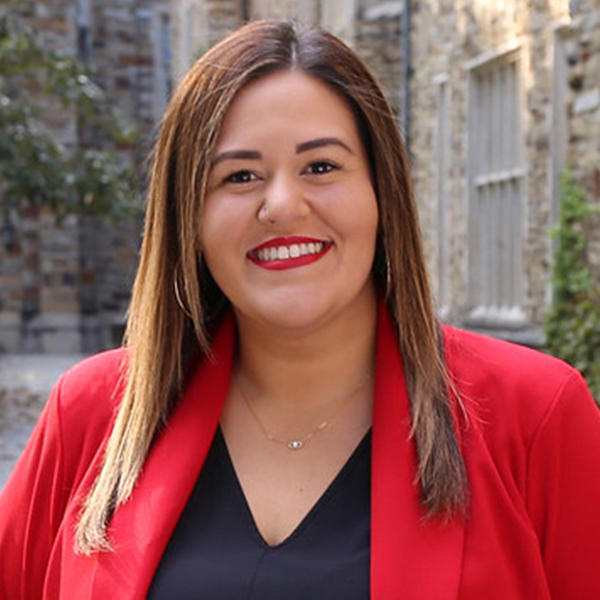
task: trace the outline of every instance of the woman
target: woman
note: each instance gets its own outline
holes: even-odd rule
[[[192,69],[170,102],[155,151],[142,254],[127,327],[127,348],[88,359],[61,377],[0,502],[1,596],[8,598],[322,598],[427,599],[600,598],[600,578],[595,567],[600,520],[594,500],[600,497],[600,416],[580,375],[562,362],[529,350],[435,324],[406,159],[389,107],[368,70],[342,42],[321,31],[269,21],[248,24],[208,52]]]

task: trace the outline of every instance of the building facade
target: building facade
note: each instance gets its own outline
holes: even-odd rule
[[[115,103],[146,135],[139,147],[124,150],[127,160],[141,166],[173,86],[211,45],[247,20],[267,17],[293,18],[326,27],[356,49],[378,77],[398,115],[398,125],[407,141],[438,312],[448,322],[532,345],[541,345],[543,315],[551,297],[550,270],[553,248],[550,232],[558,213],[560,175],[566,166],[593,201],[600,202],[600,9],[597,0],[397,0],[29,0],[24,3],[28,18],[49,44],[66,48],[94,64],[98,82]],[[17,250],[0,249],[0,351],[90,351],[119,343],[136,259],[139,224],[110,225],[74,218],[57,229],[50,214],[31,219],[21,217]],[[72,115],[55,112],[53,126],[66,140],[77,134]],[[592,232],[588,258],[600,277],[600,223]]]
[[[577,184],[585,188],[591,200],[599,201],[600,115],[600,5],[593,1],[450,1],[419,2],[411,20],[411,51],[421,59],[414,66],[411,82],[412,113],[411,128],[411,150],[418,198],[422,207],[423,227],[441,316],[468,327],[535,345],[542,343],[541,323],[551,297],[550,270],[553,248],[550,232],[559,212],[559,181],[564,168],[569,167]],[[592,234],[589,260],[598,266],[597,235]]]
[[[229,30],[246,19],[273,17],[296,18],[327,27],[356,49],[379,78],[398,115],[398,123],[409,147],[429,266],[439,314],[444,321],[535,346],[541,345],[544,313],[551,299],[550,268],[554,248],[550,232],[558,216],[560,176],[568,166],[576,183],[586,190],[591,201],[600,202],[600,7],[596,0],[526,0],[431,0],[415,1],[341,0],[309,0],[297,2],[179,0],[204,9],[206,31],[224,33],[222,17],[213,28],[209,17],[215,6],[229,15]],[[600,278],[600,222],[594,230],[592,221],[588,259]],[[203,45],[210,45],[212,38],[204,37]]]
[[[51,212],[16,213],[4,210],[4,227],[8,224],[14,232],[9,243],[0,244],[0,352],[50,352],[69,353],[90,352],[119,344],[122,335],[131,285],[136,264],[140,233],[140,220],[109,222],[97,217],[68,217],[58,226]],[[172,67],[170,2],[165,0],[26,0],[19,4],[19,11],[46,46],[87,62],[91,65],[95,81],[104,91],[121,116],[140,132],[138,144],[118,148],[119,158],[140,172],[172,87]],[[44,120],[54,139],[67,147],[86,143],[86,133],[74,111],[46,101]]]

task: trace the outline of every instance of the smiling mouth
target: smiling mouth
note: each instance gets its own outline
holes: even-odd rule
[[[255,264],[263,268],[271,270],[280,270],[298,267],[317,261],[325,255],[333,245],[333,243],[325,241],[308,238],[295,237],[286,239],[280,238],[271,240],[247,253],[248,258]]]

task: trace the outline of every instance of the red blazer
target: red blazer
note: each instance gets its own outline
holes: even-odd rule
[[[581,376],[565,363],[525,348],[450,328],[443,329],[448,366],[468,407],[469,423],[460,436],[471,485],[471,510],[465,522],[456,519],[445,525],[423,518],[415,482],[415,451],[409,436],[409,407],[397,341],[387,311],[379,314],[372,445],[372,500],[371,597],[376,600],[491,600],[600,599],[600,415]],[[192,377],[165,430],[153,446],[131,499],[117,510],[108,529],[115,551],[84,557],[73,553],[73,527],[81,500],[94,478],[122,389],[118,375],[124,355],[121,349],[87,359],[66,373],[56,385],[27,446],[0,498],[0,599],[5,600],[124,600],[144,598],[166,545],[198,475],[214,435],[229,382],[235,335],[232,318],[225,321],[214,341],[214,362],[203,362]]]

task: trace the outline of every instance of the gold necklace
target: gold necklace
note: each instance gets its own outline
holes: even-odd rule
[[[319,423],[307,434],[301,438],[295,438],[287,440],[278,437],[272,433],[267,429],[257,413],[249,398],[238,384],[238,388],[241,396],[265,436],[267,440],[286,446],[290,450],[299,450],[303,448],[305,444],[317,434],[327,428],[344,407],[360,388],[362,384],[355,391],[347,396],[344,402],[341,402],[339,406],[329,418]]]

